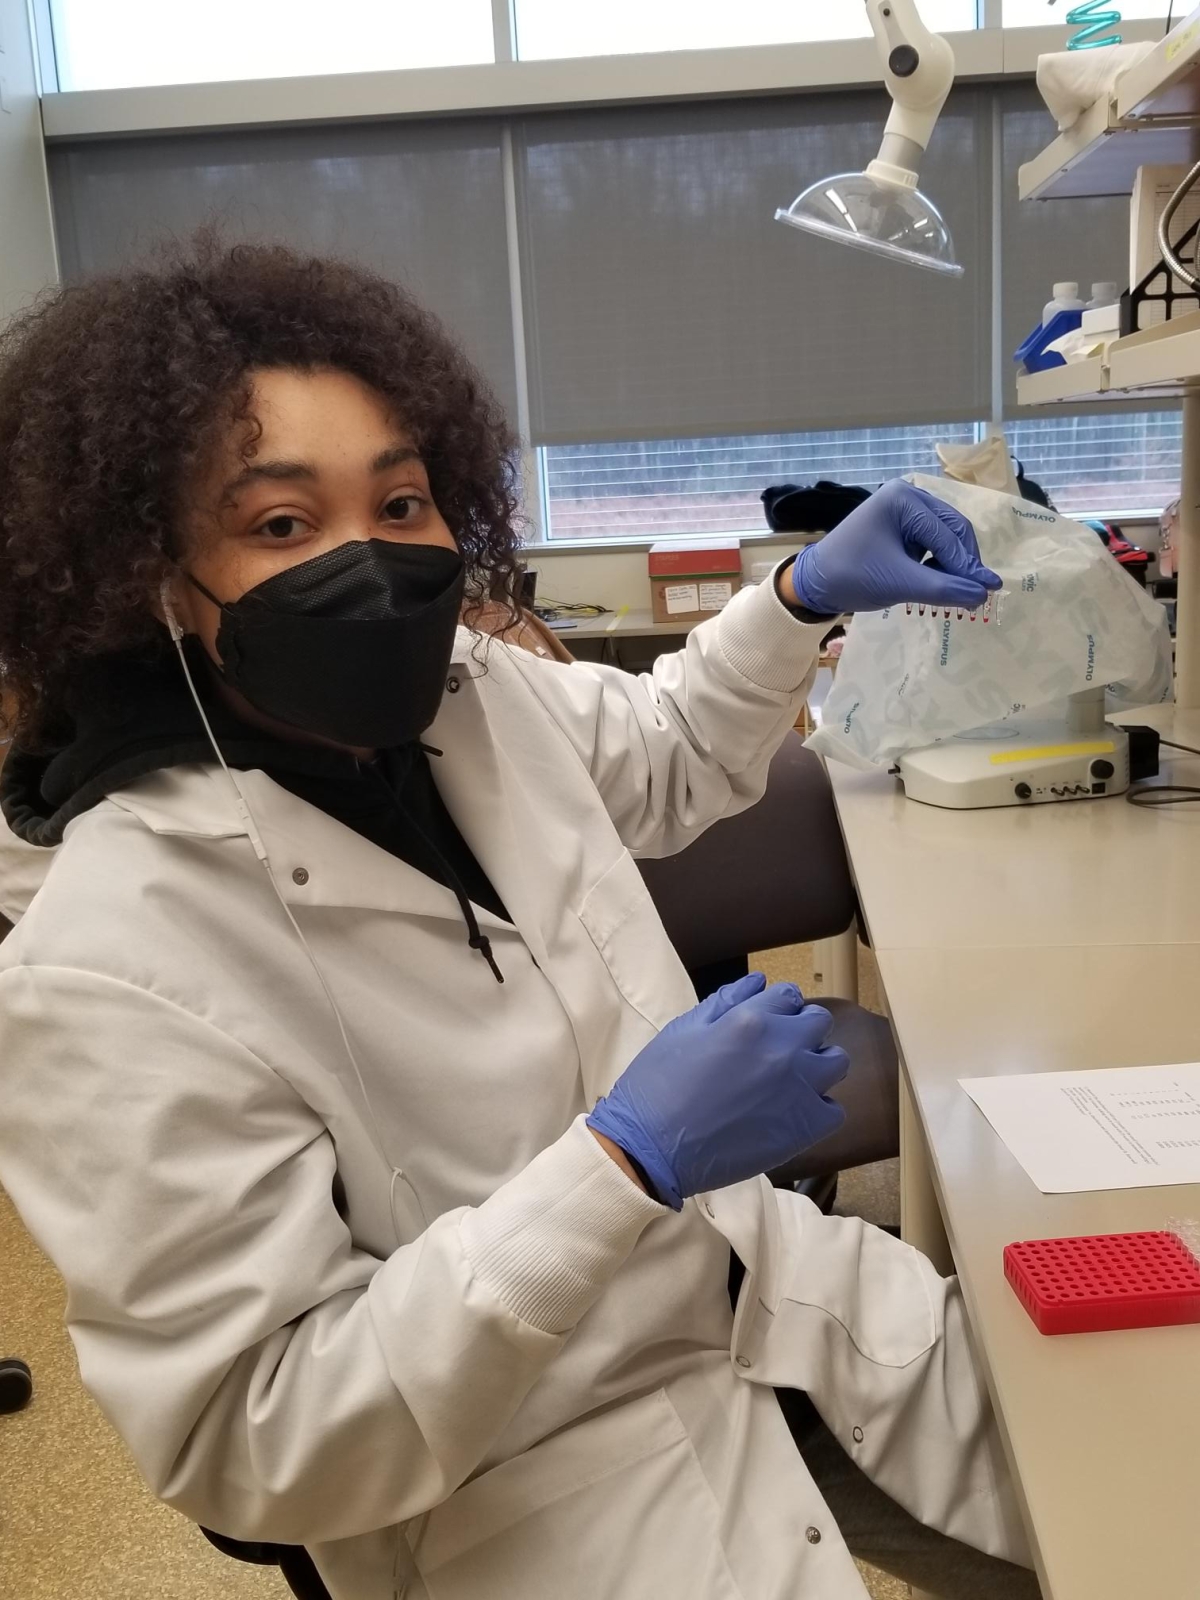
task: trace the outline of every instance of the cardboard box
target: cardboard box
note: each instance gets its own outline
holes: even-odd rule
[[[664,541],[651,546],[648,557],[653,616],[655,623],[687,625],[718,614],[740,588],[742,580],[740,541],[726,540]]]

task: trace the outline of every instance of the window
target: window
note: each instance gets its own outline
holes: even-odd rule
[[[820,5],[798,0],[695,0],[685,6],[674,0],[516,0],[517,46],[522,60],[814,41],[868,36],[870,32],[863,0],[827,0]],[[966,31],[977,26],[976,0],[920,0],[923,20],[936,31]]]
[[[73,90],[352,72],[494,61],[492,0],[437,0],[436,5],[406,0],[50,0],[59,88]]]
[[[725,532],[768,531],[760,496],[766,486],[784,482],[811,482],[821,477],[871,487],[910,470],[937,471],[935,441],[970,442],[975,436],[975,425],[968,423],[902,428],[548,447],[544,451],[548,538],[556,540],[663,538]]]
[[[1067,26],[1066,13],[1075,7],[1076,0],[1034,0],[1003,0],[1002,19],[1003,27]],[[1122,20],[1166,18],[1170,0],[1118,0],[1110,7],[1101,7],[1101,11],[1112,10],[1118,12]],[[1189,8],[1185,5],[1175,5],[1178,16],[1186,15]],[[1111,31],[1120,32],[1119,21]]]
[[[937,473],[936,442],[968,443],[982,435],[985,426],[969,423],[778,435],[545,447],[546,533],[550,540],[636,540],[767,530],[760,495],[769,484],[813,481],[822,477],[870,488],[911,470]],[[1005,425],[1012,452],[1063,513],[1107,515],[1157,512],[1178,495],[1181,464],[1181,416],[1175,411],[1025,417]]]
[[[1182,418],[1178,411],[1095,413],[1078,416],[1037,416],[1021,418],[1005,425],[1012,454],[1022,463],[1026,475],[1041,484],[1061,513],[1111,516],[1142,511],[1157,514],[1180,493]]]

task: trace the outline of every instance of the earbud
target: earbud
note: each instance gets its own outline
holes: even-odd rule
[[[172,640],[178,645],[182,642],[184,635],[183,630],[175,615],[170,597],[171,581],[169,577],[164,577],[160,589],[160,602],[164,617]]]

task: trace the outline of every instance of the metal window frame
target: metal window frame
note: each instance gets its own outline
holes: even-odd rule
[[[492,0],[494,59],[498,63],[515,61],[517,57],[516,0]]]
[[[55,39],[49,0],[27,0],[27,9],[31,36],[34,43],[34,62],[39,94],[42,98],[58,92],[59,84]]]
[[[520,471],[527,532],[526,546],[535,547],[548,543],[549,515],[544,454],[530,445],[530,393],[523,296],[523,277],[518,220],[517,175],[511,122],[506,122],[501,132],[501,154],[504,191],[505,233],[508,269],[518,433],[521,444]],[[517,59],[516,0],[492,0],[494,55],[497,63],[511,63]]]

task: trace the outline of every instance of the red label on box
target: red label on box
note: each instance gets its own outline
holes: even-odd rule
[[[740,545],[720,546],[678,545],[673,542],[669,545],[656,545],[651,547],[648,556],[649,576],[654,579],[740,573],[741,563]]]

